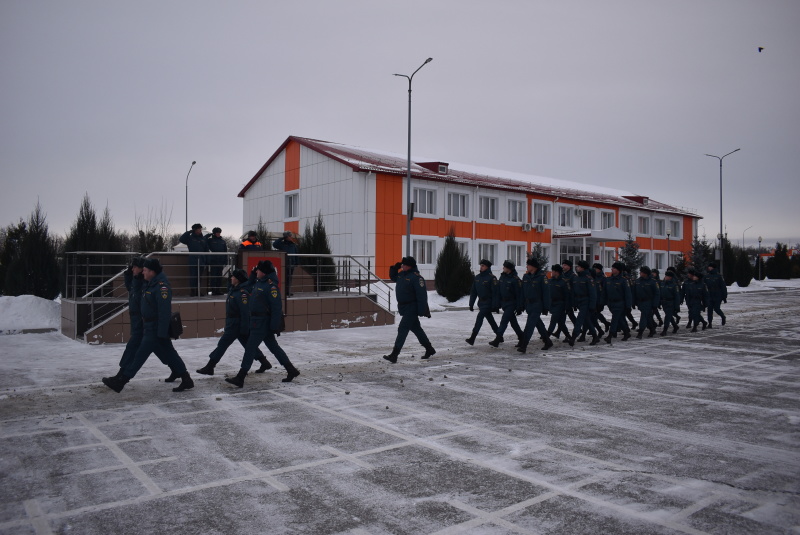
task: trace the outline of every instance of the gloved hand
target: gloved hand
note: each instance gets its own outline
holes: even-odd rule
[[[543,309],[542,314],[546,316],[549,315],[549,311],[548,310],[544,310]]]
[[[516,316],[520,316],[522,314],[523,310],[522,309],[518,309],[514,311]]]
[[[395,269],[400,270],[402,266],[402,264],[401,262],[397,262],[394,266]]]

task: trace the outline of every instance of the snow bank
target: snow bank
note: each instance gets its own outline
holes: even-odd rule
[[[771,291],[780,288],[800,288],[800,279],[792,279],[788,280],[778,279],[774,280],[768,279],[761,281],[754,280],[746,287],[739,287],[737,283],[734,282],[731,286],[728,287],[728,293],[738,293],[760,291]]]
[[[5,296],[0,296],[0,334],[9,331],[16,331],[26,329],[42,329],[53,328],[58,329],[60,325],[60,303],[29,295],[15,297]]]

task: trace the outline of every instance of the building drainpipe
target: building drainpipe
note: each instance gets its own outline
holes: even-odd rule
[[[556,224],[556,217],[555,210],[557,202],[560,198],[559,195],[552,203],[552,208],[551,212],[553,219],[551,234],[551,248],[553,245],[553,235],[555,234]],[[561,264],[560,257],[560,238],[558,238],[555,244],[555,262],[553,263]]]
[[[472,221],[472,244],[475,248],[476,232],[476,219],[475,214],[477,209],[479,189],[477,185],[475,188],[475,194],[473,210],[473,216],[471,217]],[[478,252],[476,249],[472,258],[476,258]]]

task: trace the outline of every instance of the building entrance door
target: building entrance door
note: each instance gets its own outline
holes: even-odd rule
[[[581,244],[561,244],[559,255],[559,262],[562,263],[566,260],[572,261],[573,266],[580,260],[588,260],[591,265],[592,253],[592,245],[587,244],[585,250],[584,249]]]

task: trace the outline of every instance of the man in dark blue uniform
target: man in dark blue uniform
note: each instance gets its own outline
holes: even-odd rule
[[[549,308],[551,316],[550,322],[548,328],[548,335],[553,336],[554,332],[559,332],[563,331],[566,335],[566,341],[570,340],[566,323],[566,310],[572,308],[571,299],[571,289],[566,280],[561,277],[563,270],[562,266],[558,264],[554,264],[551,268],[551,279],[549,280],[550,296],[551,303]]]
[[[705,330],[707,325],[702,316],[702,311],[704,311],[708,305],[709,299],[708,291],[706,286],[702,279],[703,273],[692,268],[688,272],[689,279],[683,283],[681,290],[681,301],[686,303],[688,310],[689,319],[687,324],[687,328],[693,325],[692,332],[697,332],[698,323],[702,323],[702,329]]]
[[[141,306],[142,290],[144,283],[144,277],[142,273],[145,259],[144,257],[136,257],[132,261],[129,267],[124,273],[124,283],[129,295],[128,308],[128,312],[130,319],[130,336],[119,364],[121,372],[134,356],[142,340],[144,331],[143,323],[141,313]]]
[[[649,333],[648,337],[652,337],[655,333],[656,327],[653,315],[652,309],[660,303],[660,297],[658,286],[654,280],[650,278],[651,272],[650,268],[644,265],[640,269],[640,277],[634,282],[632,290],[632,298],[633,306],[640,310],[639,328],[636,339],[642,339],[645,328],[649,329]]]
[[[660,273],[658,269],[651,269],[651,276],[650,278],[654,280],[660,292],[662,286],[662,281],[660,277]],[[653,307],[652,313],[654,316],[656,322],[657,320],[657,326],[662,326],[663,322],[659,309],[661,305],[660,301],[658,306]]]
[[[595,278],[597,294],[598,294],[596,310],[596,321],[602,323],[605,329],[608,330],[610,326],[610,322],[606,319],[602,313],[603,309],[607,306],[606,288],[607,278],[605,274],[603,265],[599,263],[592,264],[592,273]],[[596,327],[599,328],[598,323],[595,323]]]
[[[529,258],[526,263],[526,272],[522,279],[522,291],[524,307],[527,314],[527,318],[522,340],[517,350],[521,353],[525,353],[528,345],[536,328],[545,344],[542,348],[543,351],[549,349],[553,344],[541,318],[542,314],[547,315],[551,306],[550,299],[550,287],[549,282],[540,268],[539,262],[533,258]]]
[[[509,323],[517,335],[520,345],[524,339],[524,335],[516,318],[524,310],[523,303],[521,282],[516,271],[516,266],[509,259],[503,262],[503,269],[498,282],[500,301],[500,306],[503,312],[496,334],[495,339],[488,344],[494,347],[498,347],[504,340],[503,335]]]
[[[723,276],[717,270],[716,263],[710,263],[707,267],[707,272],[705,276],[705,284],[708,289],[709,301],[707,306],[708,328],[712,328],[713,315],[715,311],[721,317],[721,325],[726,325],[726,316],[721,310],[721,305],[723,302],[727,303],[727,288]]]
[[[218,341],[217,346],[209,356],[209,362],[202,368],[196,370],[199,374],[214,375],[214,369],[232,343],[238,340],[242,346],[246,348],[250,325],[250,315],[248,302],[249,296],[248,274],[243,269],[236,269],[231,276],[226,302],[226,321],[222,337]],[[258,348],[255,358],[262,366],[255,373],[261,373],[273,367]]]
[[[276,250],[281,251],[289,255],[294,255],[298,254],[298,248],[294,236],[291,231],[285,231],[282,238],[277,239],[273,243],[273,248]],[[300,262],[300,258],[295,256],[287,256],[286,274],[285,287],[288,296],[292,295],[291,290],[291,286],[293,278],[293,272],[295,268]]]
[[[179,239],[180,243],[185,244],[190,252],[209,252],[208,244],[202,233],[202,225],[197,223],[192,226],[192,231],[186,231]],[[189,255],[189,283],[191,296],[197,296],[202,294],[199,288],[199,278],[205,270],[206,262],[206,255]]]
[[[593,280],[589,278],[589,263],[584,260],[578,260],[576,268],[576,275],[572,282],[572,299],[573,309],[577,309],[578,314],[575,321],[573,333],[569,339],[570,346],[574,346],[574,343],[584,328],[591,334],[592,339],[589,345],[596,345],[599,341],[599,337],[593,325],[589,320],[590,316],[590,311],[596,308],[596,291]]]
[[[277,342],[276,336],[280,334],[283,320],[282,313],[282,303],[278,286],[278,281],[273,264],[268,260],[261,260],[248,280],[252,284],[248,301],[250,321],[249,333],[239,373],[234,377],[227,377],[225,381],[238,387],[243,388],[244,380],[259,352],[258,347],[262,341],[287,371],[287,376],[281,382],[290,382],[300,374],[290,361],[287,355]]]
[[[607,304],[612,314],[608,335],[604,340],[610,344],[612,338],[616,336],[617,332],[621,328],[624,334],[622,341],[627,341],[630,337],[631,333],[627,323],[624,318],[626,310],[631,309],[632,305],[631,289],[629,283],[622,275],[625,269],[625,265],[620,262],[614,262],[611,268],[611,275],[608,279],[605,284]]]
[[[572,260],[566,259],[561,263],[562,271],[562,278],[566,281],[570,288],[570,293],[572,290],[572,285],[576,277]],[[574,326],[577,320],[573,310],[575,306],[571,306],[566,308],[566,314]],[[570,336],[569,330],[564,332],[566,337]],[[559,336],[557,332],[555,336]]]
[[[225,280],[222,276],[223,268],[228,262],[227,255],[217,254],[207,256],[207,262],[209,266],[209,271],[211,291],[215,295],[221,295],[225,293]],[[205,236],[209,252],[216,253],[227,253],[228,251],[226,240],[221,235],[221,227],[215,227],[212,231],[212,233]]]
[[[117,376],[102,379],[102,383],[118,393],[138,372],[151,354],[155,353],[160,360],[170,367],[172,373],[167,381],[180,377],[181,383],[172,391],[179,392],[192,388],[194,384],[183,361],[174,348],[169,335],[169,326],[171,314],[171,303],[172,295],[171,288],[158,260],[154,258],[149,258],[144,261],[143,274],[145,282],[141,302],[141,314],[144,325],[143,338],[135,354]]]
[[[421,359],[428,359],[436,353],[420,323],[419,317],[424,316],[430,318],[431,316],[427,300],[427,290],[425,281],[418,272],[416,260],[412,257],[408,256],[390,268],[390,279],[396,283],[396,295],[398,310],[401,317],[395,342],[391,354],[382,356],[386,360],[395,364],[409,332],[413,332],[426,351]]]
[[[474,326],[470,337],[465,340],[468,344],[473,345],[485,318],[496,337],[498,326],[492,314],[492,310],[496,309],[499,305],[499,293],[498,280],[491,272],[492,263],[487,258],[480,261],[479,273],[475,275],[471,290],[469,305],[470,311],[474,311],[474,305],[477,299],[478,307],[478,312]]]
[[[675,309],[679,306],[680,300],[679,290],[674,278],[674,271],[667,270],[661,283],[660,288],[660,293],[661,305],[664,312],[664,326],[660,335],[664,336],[667,334],[670,324],[674,324],[673,333],[677,332],[679,328],[678,323],[675,317]]]

